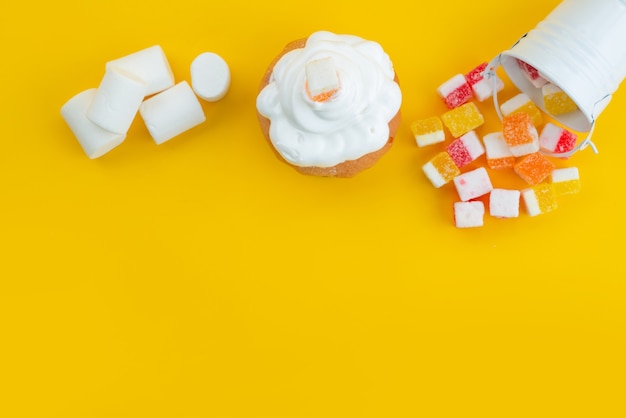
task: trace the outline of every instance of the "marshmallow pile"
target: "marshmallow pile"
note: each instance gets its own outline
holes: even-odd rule
[[[191,64],[191,85],[186,81],[175,82],[172,69],[160,45],[156,45],[105,63],[104,75],[98,87],[88,89],[77,94],[66,102],[61,108],[61,114],[88,157],[94,159],[104,155],[123,142],[137,114],[141,116],[149,133],[157,145],[161,144],[204,122],[206,118],[198,97],[207,101],[217,101],[225,95],[230,85],[230,71],[225,61],[216,54],[207,52],[197,56]]]
[[[568,154],[558,155],[570,151],[575,147],[577,139],[576,134],[550,121],[544,121],[545,116],[526,94],[519,93],[500,105],[501,127],[499,131],[479,135],[479,130],[485,121],[478,104],[504,87],[501,79],[491,80],[485,78],[487,68],[484,62],[464,76],[459,74],[452,77],[437,88],[437,93],[449,109],[441,115],[434,115],[412,122],[411,129],[419,148],[441,143],[445,145],[444,149],[437,152],[422,166],[422,171],[434,187],[440,188],[449,183],[453,184],[459,200],[453,203],[454,224],[459,228],[483,227],[486,211],[494,218],[515,218],[519,216],[520,202],[524,203],[528,216],[535,216],[554,211],[557,207],[557,198],[564,195],[576,193],[580,190],[579,172],[576,167],[557,168],[552,159],[566,160]],[[528,185],[520,190],[509,189],[495,186],[492,180],[493,174],[509,168]],[[447,136],[452,136],[452,140],[447,141]]]

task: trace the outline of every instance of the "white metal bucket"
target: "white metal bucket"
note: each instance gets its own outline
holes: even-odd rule
[[[531,84],[521,71],[517,60],[523,61],[537,69],[541,75],[562,89],[578,105],[578,110],[561,115],[551,115],[556,120],[571,129],[580,132],[589,132],[589,139],[596,120],[609,103],[613,94],[626,76],[626,0],[564,0],[542,21],[533,29],[524,35],[509,49],[498,55],[491,63],[487,71],[494,73],[498,67],[502,66],[508,77],[518,89],[528,95],[539,108],[546,111],[541,90]],[[493,96],[497,108],[497,95]]]

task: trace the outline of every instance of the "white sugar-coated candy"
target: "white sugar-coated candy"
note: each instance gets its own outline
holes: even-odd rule
[[[305,69],[308,90],[310,95],[314,98],[320,95],[336,91],[340,86],[336,68],[333,61],[332,57],[328,57],[310,61],[306,64]]]
[[[139,111],[153,139],[157,144],[161,144],[166,141],[204,122],[205,118],[204,112],[201,105],[192,89],[186,81],[182,81],[172,87],[145,100],[141,105]]]
[[[519,216],[519,203],[521,194],[519,190],[514,190],[498,188],[494,188],[490,193],[489,198],[490,215],[499,218],[514,218]]]
[[[229,67],[225,60],[220,56],[211,52],[204,52],[196,57],[192,62],[190,70],[191,76],[191,82],[193,90],[199,97],[207,101],[212,102],[218,101],[225,96],[229,89],[231,77]]]
[[[86,110],[96,94],[96,89],[92,88],[79,93],[67,101],[61,108],[61,114],[88,157],[92,159],[100,157],[119,145],[124,141],[126,135],[113,133],[103,129],[89,120],[86,116]]]
[[[146,84],[140,79],[115,67],[111,67],[106,72],[86,113],[87,117],[102,128],[115,133],[124,134],[128,131],[145,96],[146,90]]]
[[[455,177],[453,180],[459,196],[462,201],[467,201],[484,195],[490,192],[493,188],[489,175],[484,167],[481,167],[461,174]]]
[[[482,201],[473,201],[469,202],[454,202],[454,214],[455,226],[459,228],[467,228],[483,226],[485,209]]]
[[[113,67],[118,68],[132,75],[146,83],[146,95],[151,95],[171,87],[174,85],[174,76],[166,56],[161,46],[155,45],[117,59],[112,60],[106,63],[107,70]]]
[[[503,136],[501,131],[489,133],[483,136],[483,141],[485,148],[486,156],[488,160],[492,159],[496,159],[514,157],[509,148]]]

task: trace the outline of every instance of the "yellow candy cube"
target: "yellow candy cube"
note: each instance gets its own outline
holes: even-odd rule
[[[474,102],[468,102],[454,109],[448,111],[442,115],[441,119],[454,138],[457,138],[478,127],[484,123],[484,118],[483,116]]]

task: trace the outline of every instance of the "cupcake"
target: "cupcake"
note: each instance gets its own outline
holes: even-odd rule
[[[401,119],[400,110],[402,95],[391,60],[378,43],[350,35],[340,35],[325,31],[314,33],[307,38],[290,42],[271,63],[262,79],[256,102],[257,114],[262,132],[279,158],[303,174],[331,177],[350,177],[374,165],[391,147]]]

